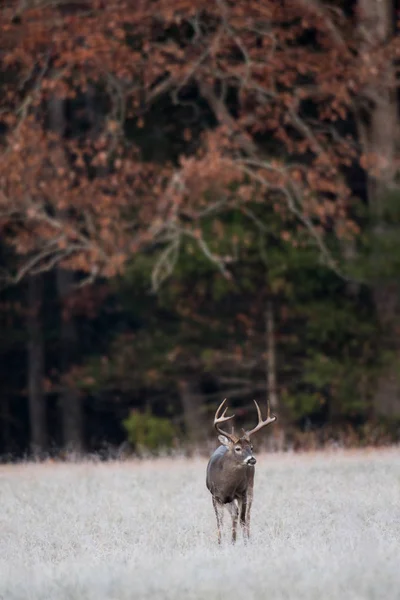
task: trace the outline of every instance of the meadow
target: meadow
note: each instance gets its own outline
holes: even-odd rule
[[[245,547],[240,534],[236,547],[229,543],[228,531],[229,515],[225,515],[226,536],[221,548],[217,546],[215,519],[209,493],[205,487],[205,459],[161,459],[152,461],[69,464],[28,464],[0,467],[0,600],[131,600],[135,599],[214,600],[233,598],[252,600],[268,598],[310,600],[399,598],[400,587],[400,449],[382,451],[321,453],[297,455],[258,454],[252,521],[252,541]]]

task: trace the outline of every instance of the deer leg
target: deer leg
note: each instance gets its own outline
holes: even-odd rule
[[[253,498],[253,488],[249,489],[242,506],[243,522],[243,527],[244,525],[243,531],[245,540],[250,540],[250,523],[251,509]]]
[[[240,504],[240,524],[242,528],[243,532],[244,541],[246,542],[249,537],[249,529],[247,519],[249,514],[248,511],[247,497],[245,496],[241,499]]]
[[[223,520],[223,505],[217,501],[215,497],[213,495],[212,499],[214,510],[216,515],[218,535],[218,544],[221,544],[221,539]]]
[[[253,468],[249,477],[249,482],[248,487],[243,499],[242,512],[241,519],[241,523],[243,523],[243,532],[245,540],[250,540],[250,523],[251,509],[253,500],[254,478],[255,473]]]
[[[228,505],[229,510],[231,514],[232,520],[232,544],[235,544],[236,540],[237,532],[237,528],[238,518],[239,512],[237,503],[235,500],[229,504]]]

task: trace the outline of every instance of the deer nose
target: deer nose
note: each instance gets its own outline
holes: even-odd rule
[[[253,466],[256,464],[256,458],[255,460],[254,456],[251,456],[246,459],[246,464]]]

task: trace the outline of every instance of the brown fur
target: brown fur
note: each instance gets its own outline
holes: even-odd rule
[[[216,411],[214,419],[214,426],[219,434],[218,438],[222,445],[214,451],[208,463],[206,485],[212,495],[212,499],[217,521],[218,535],[218,543],[221,543],[221,538],[223,514],[223,508],[226,504],[230,511],[232,519],[232,544],[236,541],[238,517],[242,527],[245,542],[250,538],[250,515],[253,496],[254,478],[256,460],[253,455],[253,447],[251,441],[251,436],[276,420],[275,416],[270,416],[270,410],[268,405],[267,417],[264,421],[258,403],[254,400],[258,418],[258,424],[252,429],[248,431],[243,431],[244,436],[238,437],[221,429],[222,424],[232,420],[234,416],[226,416],[227,408],[225,398]]]
[[[237,522],[239,517],[245,541],[249,540],[250,532],[250,514],[252,501],[255,469],[253,465],[244,464],[244,459],[253,458],[251,441],[243,436],[235,443],[226,439],[227,445],[222,445],[212,454],[207,467],[207,477],[206,484],[213,498],[213,504],[217,520],[218,536],[218,542],[221,543],[221,537],[223,513],[223,506],[227,505],[232,517],[232,543],[235,543],[237,534]],[[240,453],[236,450],[240,448]]]

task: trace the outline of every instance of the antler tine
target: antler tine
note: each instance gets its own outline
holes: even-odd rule
[[[260,408],[256,400],[253,400],[257,410],[258,419],[258,423],[256,427],[251,430],[247,431],[246,434],[249,437],[264,427],[276,421],[277,417],[274,415],[270,416],[270,412],[268,409],[268,414],[266,419],[264,420],[263,421],[262,416]]]
[[[215,415],[215,419],[219,422],[224,422],[228,420],[231,420],[236,415],[228,416],[230,417],[225,417],[225,415],[228,409],[226,406],[221,416],[220,414],[219,414],[228,398],[225,398],[219,406],[217,410]]]
[[[220,413],[224,405],[228,398],[225,398],[218,408],[215,414],[214,421],[214,426],[217,432],[225,436],[229,439],[235,444],[236,438],[227,432],[223,431],[219,426],[219,424],[229,421],[235,417],[235,415],[229,416],[225,416],[228,409],[226,406],[224,410],[221,415]]]
[[[258,404],[255,399],[253,401],[256,407],[257,411],[258,419],[260,423],[262,420],[262,416],[260,408]],[[267,418],[269,415],[268,413]]]

